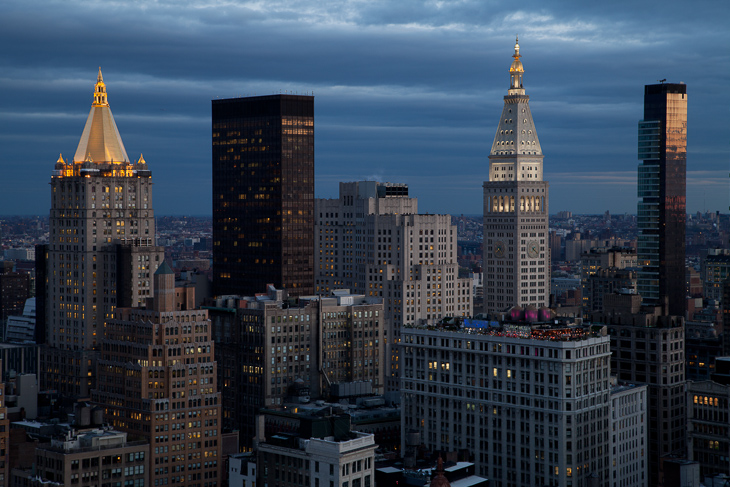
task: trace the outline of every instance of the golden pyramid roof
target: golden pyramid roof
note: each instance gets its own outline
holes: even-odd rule
[[[80,141],[73,159],[74,162],[82,162],[90,160],[96,163],[124,162],[128,163],[129,159],[122,141],[107,100],[106,88],[102,75],[100,67],[94,93],[94,100],[81,137]]]

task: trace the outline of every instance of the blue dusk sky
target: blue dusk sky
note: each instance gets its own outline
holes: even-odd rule
[[[488,156],[509,83],[508,73],[516,33],[520,39],[525,85],[545,158],[545,179],[550,180],[550,211],[570,210],[577,213],[636,213],[637,123],[643,116],[643,86],[664,79],[688,84],[687,211],[728,211],[730,149],[730,2],[724,0],[666,1],[614,0],[610,2],[525,0],[517,2],[485,0],[221,0],[51,1],[3,0],[0,5],[0,214],[49,214],[50,200],[48,181],[59,154],[73,158],[89,110],[98,67],[102,67],[111,107],[130,159],[137,160],[142,152],[154,176],[156,214],[211,214],[211,99],[289,92],[315,95],[316,197],[337,197],[338,182],[367,179],[407,183],[422,212],[480,214],[482,210],[482,181],[488,177]]]

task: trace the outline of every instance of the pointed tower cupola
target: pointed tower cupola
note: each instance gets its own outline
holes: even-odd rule
[[[490,159],[499,165],[490,167],[490,178],[505,179],[523,179],[542,180],[542,168],[541,163],[532,163],[525,166],[518,164],[516,158],[524,156],[542,156],[542,152],[529,106],[529,97],[525,92],[523,85],[524,68],[521,59],[519,42],[515,42],[513,61],[510,67],[510,87],[507,94],[504,98],[505,103],[490,153]]]
[[[510,88],[508,93],[511,95],[524,95],[525,93],[522,80],[524,72],[523,66],[520,60],[521,57],[520,52],[520,48],[517,37],[515,45],[515,53],[513,56],[514,60],[510,67]]]
[[[100,68],[95,86],[92,106],[83,131],[80,141],[73,159],[73,163],[82,163],[86,161],[92,161],[96,163],[130,163],[107,100],[107,91]]]
[[[92,105],[97,107],[102,106],[108,106],[106,88],[101,71],[101,67],[99,67],[97,82],[95,86],[94,101]]]

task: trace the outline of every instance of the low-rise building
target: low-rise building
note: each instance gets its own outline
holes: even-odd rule
[[[278,420],[268,423],[265,416],[259,417],[257,440],[259,481],[266,485],[277,485],[281,487],[374,487],[374,452],[377,447],[372,434],[350,431],[350,417],[346,415],[315,417],[300,415],[297,419],[298,425],[292,427],[292,422]]]
[[[53,438],[51,442],[38,445],[36,449],[36,462],[32,470],[13,469],[10,486],[49,486],[96,485],[123,485],[127,487],[144,487],[150,485],[147,464],[150,445],[145,441],[128,441],[127,433],[106,429],[92,429],[84,431],[70,431],[61,437]]]

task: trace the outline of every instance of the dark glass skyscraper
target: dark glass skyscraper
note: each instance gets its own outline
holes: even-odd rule
[[[253,295],[271,284],[287,290],[292,297],[313,294],[314,182],[314,98],[310,96],[286,95],[212,100],[213,221],[213,280],[215,294]]]
[[[643,161],[639,166],[638,177],[638,226],[639,232],[638,261],[641,268],[638,277],[638,290],[646,304],[663,306],[665,313],[684,317],[686,306],[685,273],[686,172],[687,104],[686,84],[668,84],[645,85],[644,118],[639,124],[638,158]]]

